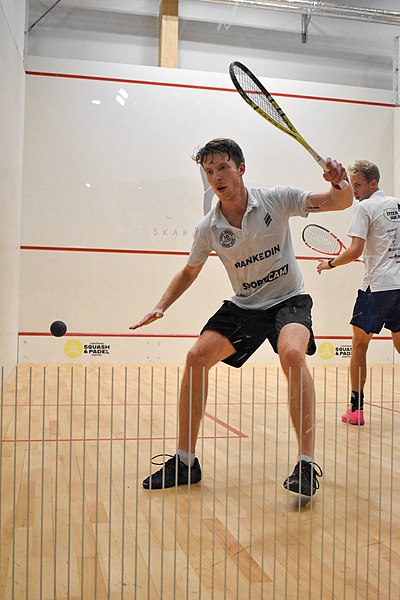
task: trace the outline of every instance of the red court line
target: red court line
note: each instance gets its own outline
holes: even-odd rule
[[[152,334],[118,333],[80,332],[69,332],[62,337],[87,337],[98,338],[102,337],[117,338],[156,338],[179,339],[196,339],[200,336],[197,334]],[[53,337],[50,332],[36,331],[21,331],[17,333],[19,337]],[[352,335],[314,335],[315,339],[338,340],[352,340]],[[391,336],[373,336],[371,340],[392,340]]]
[[[313,96],[307,95],[303,95],[283,93],[272,93],[273,96],[286,97],[291,98],[306,99],[332,102],[353,104],[371,106],[375,106],[395,108],[397,106],[393,103],[389,103],[369,101],[354,100],[350,99],[327,97]]]
[[[130,254],[151,255],[160,255],[173,256],[177,255],[182,256],[187,256],[191,253],[188,251],[180,251],[158,250],[140,250],[128,249],[106,248],[82,247],[70,247],[48,246],[26,245],[21,245],[19,250],[44,251],[67,252],[82,252],[105,253]],[[209,256],[218,256],[213,251]]]
[[[60,73],[35,71],[29,71],[24,72],[28,75],[70,79],[119,83],[135,84],[164,87],[191,89],[196,89],[209,91],[213,91],[236,92],[236,89],[210,86],[203,86],[191,84],[186,84],[166,82],[157,81],[141,80],[122,78],[117,78],[101,76],[96,76]]]
[[[383,406],[383,405],[371,402],[365,402],[363,403],[379,409],[386,411],[391,413],[400,414],[400,410],[398,409],[393,408],[390,406]],[[388,403],[392,404],[392,400],[388,400]]]
[[[6,442],[24,443],[53,442],[84,442],[105,441],[136,441],[163,440],[176,439],[176,437],[126,437],[128,438],[120,437],[102,437],[100,438],[57,438],[35,439],[6,439],[1,441]],[[200,439],[206,439],[247,438],[250,437],[225,422],[215,417],[208,412],[204,412],[205,416],[225,429],[228,433],[227,435],[199,436]],[[234,436],[229,436],[229,432],[234,434]]]
[[[237,429],[231,426],[227,423],[215,417],[208,412],[204,412],[204,415],[217,424],[221,426],[229,432],[233,433],[236,436],[240,438],[248,438],[248,436]],[[212,438],[215,437],[220,437],[224,438],[230,436],[208,436]],[[36,408],[40,405],[31,405],[32,408]],[[50,439],[49,439],[43,441],[53,441],[55,440]],[[45,404],[46,408],[50,407],[50,405]],[[127,438],[127,440],[135,439],[135,438]],[[151,439],[149,438],[138,438],[139,439]],[[64,407],[69,405],[63,404]],[[111,438],[114,439],[122,439],[120,438]],[[121,407],[125,404],[120,404]],[[153,439],[160,439],[158,438],[150,438]],[[18,440],[21,441],[28,441],[26,440]],[[53,404],[52,406],[58,406]],[[92,406],[96,406],[94,403]],[[4,441],[10,441],[9,439]],[[78,440],[72,440],[75,441],[80,441]],[[88,441],[93,441],[92,439]],[[101,405],[104,406],[104,404]]]
[[[94,437],[86,438],[79,437],[75,438],[52,438],[38,439],[34,438],[28,439],[2,439],[0,443],[64,443],[83,442],[85,443],[96,442],[127,441],[125,442],[136,441],[161,441],[176,440],[176,437],[111,437]],[[226,435],[207,435],[203,436],[199,435],[199,439],[249,439],[249,436],[232,427],[206,412],[203,414],[226,429],[229,432],[235,434],[234,436]],[[378,404],[366,402],[365,404],[379,408],[385,411],[397,414],[400,414],[400,410],[390,407],[386,407]]]
[[[123,338],[187,338],[199,338],[198,334],[152,334],[108,333],[72,332],[74,333],[68,332],[62,337],[100,337]],[[53,337],[50,332],[34,331],[20,331],[17,336],[38,337]]]
[[[42,251],[67,252],[82,252],[105,253],[130,254],[147,255],[158,255],[173,256],[177,255],[182,256],[187,256],[191,253],[187,251],[151,250],[105,248],[85,247],[71,247],[49,246],[27,245],[21,245],[19,250]],[[296,256],[296,259],[301,260],[312,260],[316,261],[322,258],[326,258],[326,256]],[[217,254],[213,251],[209,256],[217,257]]]
[[[43,408],[48,409],[55,408],[66,409],[70,409],[71,403],[61,403],[58,405],[54,403],[38,404],[32,404],[20,402],[3,402],[3,409],[9,409],[12,411],[17,407],[18,409],[25,408],[37,409],[42,410]],[[257,401],[241,399],[241,400],[218,401],[218,406],[258,405],[263,406],[279,405],[284,402],[278,402],[272,399],[262,400]],[[390,400],[385,401],[391,406],[383,406],[379,404],[375,404],[364,400],[364,405],[374,406],[378,408],[382,408],[387,411],[400,413],[400,409],[391,409],[392,404],[400,404],[400,400],[393,402]],[[123,408],[126,404],[114,402],[112,406],[110,402],[102,402],[100,406],[103,408],[118,407]],[[337,400],[328,400],[316,398],[316,403],[321,405],[330,404],[337,404]],[[153,406],[158,406],[162,407],[167,406],[176,407],[176,403],[169,402],[165,403],[153,403]],[[81,403],[73,403],[73,409],[84,408],[85,404]],[[86,408],[98,408],[98,402],[86,404]],[[138,403],[127,403],[126,407],[138,407]],[[141,402],[140,406],[146,406],[150,406],[150,402],[145,403]],[[214,402],[207,401],[208,406]],[[249,437],[243,433],[243,437]],[[215,420],[212,416],[210,419]]]
[[[130,254],[169,255],[189,255],[189,251],[172,251],[150,250],[117,249],[85,247],[70,247],[48,246],[22,245],[20,247],[21,250],[45,251],[78,252],[108,253]]]
[[[126,441],[159,441],[176,440],[176,437],[129,437],[125,438],[121,437],[81,438],[66,438],[24,439],[5,439],[1,440],[1,443],[56,443],[89,442],[97,442]],[[245,435],[239,436],[219,435],[215,436],[214,435],[202,436],[199,435],[198,439],[239,439],[239,437],[243,437],[248,438]]]
[[[235,93],[238,93],[235,88],[227,88],[210,86],[187,84],[164,82],[140,80],[121,78],[116,78],[100,76],[94,76],[71,74],[49,72],[33,71],[28,70],[25,75],[83,80],[133,84],[189,89]],[[388,103],[368,101],[355,100],[339,98],[324,97],[309,95],[292,94],[284,93],[270,92],[275,96],[302,99],[324,101],[362,105],[388,107],[393,108],[397,105],[393,103]]]
[[[235,428],[232,427],[226,423],[206,412],[203,414],[212,420],[216,423],[222,426],[229,431],[233,433],[240,438],[246,438],[250,437],[246,435],[240,431]]]
[[[315,339],[330,339],[334,340],[338,339],[339,340],[346,339],[351,340],[353,336],[347,336],[321,335],[317,336],[316,334]],[[392,340],[392,336],[374,336],[370,339],[375,340]]]

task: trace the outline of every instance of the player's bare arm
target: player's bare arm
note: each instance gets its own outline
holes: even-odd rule
[[[129,329],[133,330],[149,324],[163,317],[166,310],[190,287],[200,272],[204,264],[203,262],[202,264],[194,266],[187,265],[180,271],[176,274],[170,283],[156,306],[137,323],[129,327]]]
[[[345,250],[335,257],[330,259],[318,259],[319,263],[317,266],[317,271],[320,275],[323,270],[330,270],[335,267],[344,265],[354,261],[358,259],[361,255],[363,251],[365,240],[361,238],[357,237],[352,237],[352,242],[348,249]]]
[[[326,160],[326,170],[323,174],[324,179],[332,184],[329,191],[325,193],[310,194],[307,203],[307,207],[310,212],[322,212],[343,210],[351,206],[353,201],[353,193],[350,185],[343,189],[338,188],[333,186],[339,186],[340,182],[347,179],[347,173],[343,165],[332,158],[328,157]]]

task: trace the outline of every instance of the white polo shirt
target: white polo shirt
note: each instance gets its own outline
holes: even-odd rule
[[[252,188],[248,190],[248,202],[241,228],[232,227],[222,214],[219,203],[196,225],[193,245],[187,262],[191,267],[205,262],[211,252],[215,252],[224,264],[233,288],[234,296],[230,299],[239,307],[251,309],[267,309],[293,296],[305,293],[303,278],[295,257],[289,225],[289,218],[293,216],[307,217],[306,203],[309,192],[297,188],[280,186],[272,188]]]
[[[365,272],[362,288],[365,292],[369,285],[372,292],[400,289],[400,200],[396,198],[387,196],[382,190],[377,190],[367,199],[360,201],[356,207],[348,231],[348,236],[361,238],[365,240],[364,250]]]

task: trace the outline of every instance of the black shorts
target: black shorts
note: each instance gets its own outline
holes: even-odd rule
[[[400,289],[384,291],[372,292],[369,286],[366,291],[358,290],[358,296],[353,311],[353,315],[350,323],[355,326],[363,330],[368,334],[375,333],[379,333],[383,327],[394,333],[400,332]]]
[[[225,300],[221,308],[211,317],[203,328],[201,333],[207,330],[215,330],[227,338],[237,351],[222,362],[234,367],[241,367],[248,359],[261,345],[267,338],[275,352],[278,353],[278,338],[281,330],[287,323],[300,323],[309,329],[310,337],[307,354],[311,355],[315,353],[316,348],[312,326],[311,311],[313,303],[311,297],[307,294],[302,294],[288,299],[268,309],[244,309],[239,307],[231,301]]]

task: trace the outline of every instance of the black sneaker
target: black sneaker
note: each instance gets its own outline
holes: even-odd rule
[[[289,491],[309,497],[315,494],[316,490],[319,489],[319,482],[317,477],[322,477],[323,474],[321,469],[315,462],[313,463],[306,461],[299,461],[296,465],[292,474],[284,481],[283,486]]]
[[[174,455],[166,462],[160,470],[144,479],[142,484],[145,489],[160,489],[178,486],[198,483],[201,479],[201,468],[198,460],[196,457],[192,467],[190,468],[179,459],[178,455]],[[152,462],[155,458],[162,455],[153,456]]]

